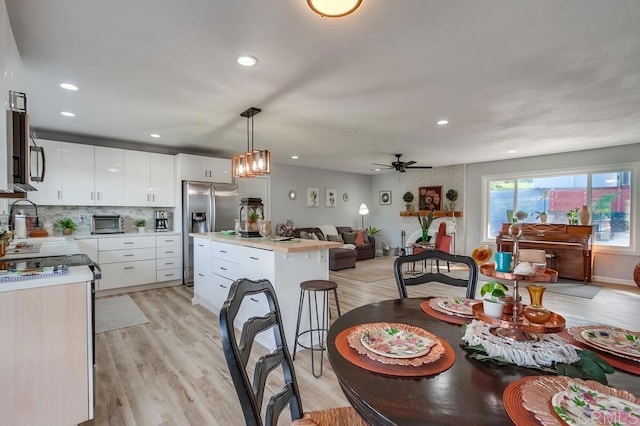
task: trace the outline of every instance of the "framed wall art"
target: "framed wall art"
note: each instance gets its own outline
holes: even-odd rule
[[[380,191],[379,196],[379,203],[382,205],[391,205],[392,203],[392,192],[389,190],[383,190],[385,191]]]
[[[441,210],[442,186],[426,186],[424,187],[419,187],[419,193],[418,200],[419,210]]]
[[[336,190],[327,188],[326,190],[325,205],[327,207],[336,207]]]
[[[306,203],[307,207],[318,207],[319,205],[319,188],[315,188],[309,187],[307,188],[307,192]]]

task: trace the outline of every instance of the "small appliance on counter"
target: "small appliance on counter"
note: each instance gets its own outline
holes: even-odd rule
[[[91,222],[91,234],[104,234],[123,233],[125,232],[124,223],[124,217],[120,215],[93,215]]]
[[[160,210],[155,210],[155,228],[156,232],[165,232],[169,231],[169,215],[168,211]]]

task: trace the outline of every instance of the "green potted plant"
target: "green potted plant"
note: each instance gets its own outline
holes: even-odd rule
[[[544,223],[543,224],[547,222],[547,213],[544,211],[536,211],[532,212],[532,215],[535,215],[535,218],[540,220],[540,223]]]
[[[248,217],[247,221],[249,225],[249,229],[250,231],[254,231],[258,230],[258,221],[260,217],[259,213],[255,210],[251,210],[248,215]]]
[[[57,225],[62,229],[63,233],[63,235],[71,235],[73,231],[77,230],[77,226],[75,222],[70,218],[68,216],[57,221]]]
[[[3,230],[1,231],[0,232],[0,257],[5,256],[6,254],[6,249],[8,246],[10,242],[13,235],[11,231],[7,230]]]
[[[429,242],[430,238],[432,237],[428,235],[429,229],[433,221],[435,216],[435,210],[430,210],[428,214],[422,217],[418,215],[418,220],[421,228],[422,234],[422,242]]]
[[[409,213],[410,212],[414,211],[414,207],[412,203],[414,196],[412,192],[410,191],[406,191],[402,197],[403,200],[406,204],[406,209]]]
[[[137,228],[139,233],[143,233],[145,232],[146,220],[144,219],[137,219],[135,222]]]
[[[570,225],[577,225],[578,223],[579,208],[575,207],[567,212],[566,216]]]
[[[480,292],[483,302],[483,308],[486,315],[497,318],[501,318],[504,308],[504,300],[506,297],[506,293],[508,289],[504,284],[493,281],[485,283],[481,288]]]
[[[448,206],[450,211],[455,211],[455,202],[458,198],[458,194],[457,190],[453,189],[449,189],[446,193],[445,196],[446,198],[449,202],[449,206]]]

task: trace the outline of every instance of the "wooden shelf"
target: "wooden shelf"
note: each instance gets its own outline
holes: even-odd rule
[[[456,217],[462,217],[462,212],[458,211],[450,212],[452,211],[435,211],[434,218],[448,217],[452,217],[452,213]],[[415,211],[411,212],[405,211],[400,212],[400,216],[404,217],[415,216],[413,217],[422,216],[428,216],[429,211],[425,210]]]

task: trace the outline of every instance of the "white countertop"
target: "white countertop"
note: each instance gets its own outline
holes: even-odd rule
[[[59,256],[77,254],[81,253],[74,240],[72,237],[67,236],[65,237],[49,237],[37,238],[15,239],[11,243],[7,249],[7,255],[1,258],[0,261],[10,261],[40,257]],[[39,252],[21,253],[11,253],[19,243],[36,244],[40,244],[40,248]]]
[[[74,266],[69,268],[69,273],[54,276],[34,278],[12,281],[0,281],[0,292],[22,290],[50,286],[60,285],[79,282],[87,282],[93,280],[93,272],[86,266]]]

